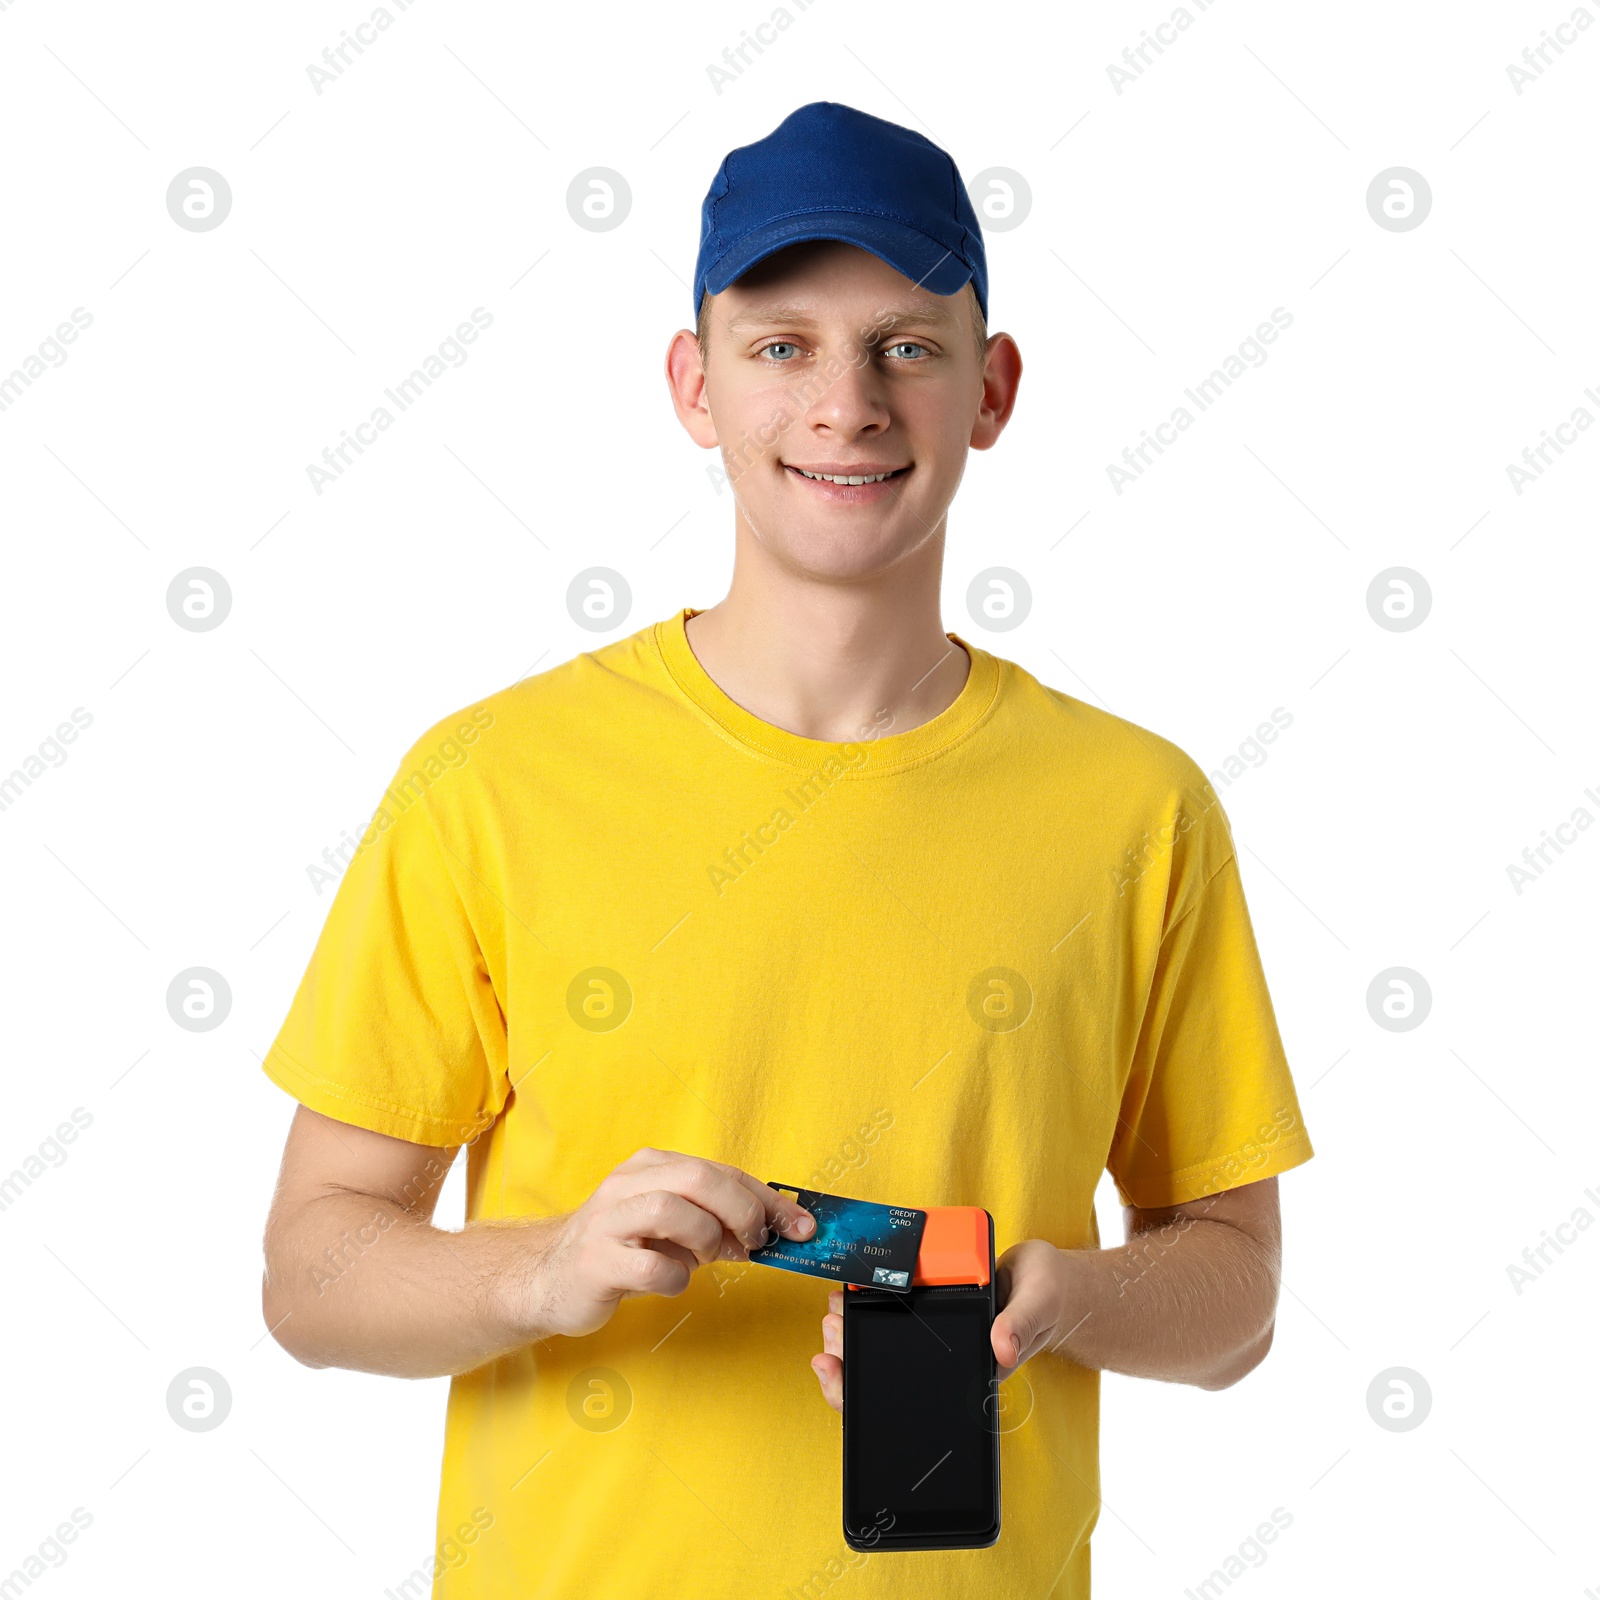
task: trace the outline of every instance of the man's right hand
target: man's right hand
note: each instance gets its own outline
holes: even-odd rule
[[[264,1243],[263,1314],[278,1343],[303,1363],[415,1377],[463,1373],[554,1333],[582,1336],[606,1324],[623,1298],[641,1294],[681,1295],[696,1267],[719,1259],[744,1260],[769,1228],[798,1240],[816,1231],[811,1215],[735,1166],[647,1147],[617,1166],[578,1209],[566,1214],[474,1220],[458,1231],[433,1226],[434,1206],[458,1148],[421,1145],[343,1123],[301,1105],[291,1127]]]
[[[576,1211],[555,1220],[546,1246],[506,1288],[530,1330],[574,1336],[591,1333],[609,1321],[621,1299],[646,1294],[677,1296],[688,1287],[694,1268],[719,1260],[742,1260],[779,1233],[795,1240],[810,1237],[816,1226],[811,1214],[739,1168],[703,1158],[646,1147],[618,1165]]]

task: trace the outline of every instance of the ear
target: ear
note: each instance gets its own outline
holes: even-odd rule
[[[705,375],[695,334],[689,329],[681,329],[672,336],[666,356],[665,371],[673,403],[678,419],[695,443],[703,448],[716,447],[718,440],[707,399]]]
[[[988,339],[982,382],[982,397],[969,442],[973,449],[988,449],[995,444],[1014,410],[1022,371],[1022,360],[1019,347],[1009,334],[997,333]]]

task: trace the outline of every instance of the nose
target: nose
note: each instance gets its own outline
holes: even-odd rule
[[[851,352],[840,373],[829,381],[806,412],[805,425],[814,433],[847,441],[873,436],[886,430],[890,422],[884,384],[870,357],[862,362],[862,352]]]

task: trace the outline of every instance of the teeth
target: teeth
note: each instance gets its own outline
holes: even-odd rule
[[[881,482],[894,475],[890,472],[867,475],[828,474],[811,472],[801,469],[797,469],[803,476],[816,481],[825,481],[843,485],[858,485]]]

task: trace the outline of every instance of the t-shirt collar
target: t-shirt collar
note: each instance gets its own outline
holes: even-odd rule
[[[753,753],[801,769],[814,769],[831,760],[843,776],[870,776],[898,770],[937,756],[968,737],[986,720],[997,699],[1002,675],[999,659],[952,632],[945,636],[967,651],[970,661],[966,682],[954,701],[931,720],[905,731],[876,734],[866,729],[859,740],[839,742],[807,738],[762,720],[730,698],[703,668],[687,638],[686,623],[700,608],[686,607],[655,625],[654,638],[664,664],[675,685],[725,737]]]

